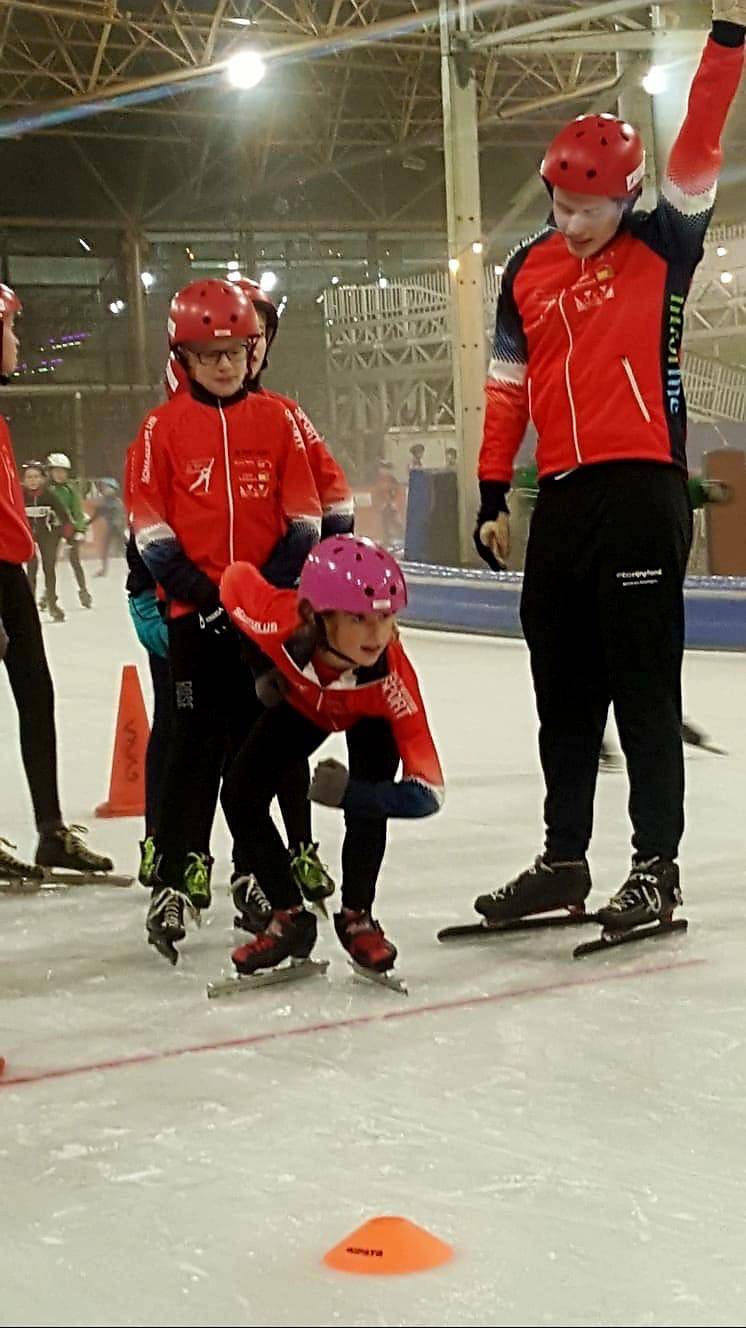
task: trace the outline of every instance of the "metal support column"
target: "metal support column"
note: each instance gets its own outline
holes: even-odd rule
[[[139,384],[148,383],[146,326],[145,317],[145,297],[141,279],[142,263],[141,238],[137,232],[131,231],[125,235],[123,247],[126,273],[129,318],[128,323],[131,365],[130,372],[131,376],[130,381]]]
[[[74,452],[74,469],[78,479],[86,476],[86,461],[85,436],[82,393],[76,390],[73,395],[72,407]]]
[[[650,62],[661,65],[667,77],[667,87],[651,99],[655,139],[655,150],[658,178],[662,179],[671,148],[684,118],[691,82],[697,67],[711,22],[711,6],[703,0],[678,0],[675,11],[675,20],[680,26],[681,42],[670,52],[663,39],[660,45],[654,44]],[[674,15],[661,5],[653,5],[653,29],[664,38],[666,21],[671,22]]]
[[[483,269],[476,85],[470,52],[453,42],[454,34],[465,35],[473,30],[473,19],[465,0],[460,0],[456,11],[449,7],[448,0],[440,0],[441,83],[444,127],[444,145],[454,390],[454,411],[458,452],[459,542],[462,565],[475,561],[472,538],[476,501],[476,478],[484,409],[484,384],[487,356],[483,325]]]

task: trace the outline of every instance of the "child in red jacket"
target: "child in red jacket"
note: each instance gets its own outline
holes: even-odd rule
[[[305,908],[290,869],[288,853],[268,811],[287,768],[318,749],[331,731],[347,731],[349,769],[333,759],[318,764],[310,787],[311,800],[342,809],[347,824],[342,853],[342,906],[334,921],[339,940],[357,964],[383,973],[393,966],[397,952],[371,914],[385,846],[388,817],[422,817],[438,811],[443,801],[443,778],[413,668],[398,638],[395,615],[407,605],[407,590],[401,570],[392,556],[377,544],[351,536],[326,538],[306,559],[297,592],[274,590],[251,564],[234,564],[222,575],[221,598],[234,623],[268,659],[269,665],[260,685],[262,696],[276,701],[258,721],[235,760],[223,785],[222,803],[234,837],[236,870],[244,877],[233,893],[252,931],[264,925],[253,941],[233,951],[233,962],[241,974],[274,967],[287,958],[306,958],[316,941],[316,917]],[[401,762],[403,779],[394,779]]]

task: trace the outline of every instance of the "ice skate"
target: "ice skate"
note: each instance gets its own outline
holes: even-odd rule
[[[109,857],[95,853],[84,844],[81,836],[87,834],[86,827],[78,825],[64,826],[42,832],[35,856],[36,864],[43,868],[46,879],[69,884],[71,872],[75,874],[71,880],[83,878],[93,881],[104,878],[113,868],[113,862]],[[127,885],[131,882],[131,878],[126,878]]]
[[[253,874],[234,876],[231,885],[232,900],[237,911],[234,921],[234,926],[250,932],[256,935],[266,930],[272,918],[273,909],[266,895]]]
[[[44,873],[43,868],[37,865],[28,863],[16,857],[8,850],[15,850],[16,845],[4,838],[0,838],[0,892],[22,892],[24,888],[38,889],[43,879]]]
[[[408,994],[406,984],[403,979],[392,972],[397,956],[397,949],[385,935],[380,923],[373,919],[367,910],[352,910],[344,908],[334,916],[334,925],[339,940],[349,956],[350,964],[357,979],[383,985],[402,994]]]
[[[156,885],[153,890],[153,894],[146,918],[146,928],[148,940],[172,965],[176,965],[178,958],[176,943],[184,939],[186,933],[184,924],[185,912],[196,919],[198,913],[187,896],[179,891],[167,886]]]
[[[674,862],[657,857],[634,862],[628,878],[606,905],[597,911],[596,918],[602,927],[601,939],[578,946],[573,954],[577,957],[604,950],[612,946],[648,939],[655,939],[675,931],[685,931],[689,925],[684,918],[673,919],[673,911],[682,904],[678,866]]]

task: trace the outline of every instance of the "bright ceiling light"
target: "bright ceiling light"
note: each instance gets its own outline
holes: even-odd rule
[[[730,284],[734,281],[734,276],[733,272],[725,270],[720,273],[720,279],[723,284]]]
[[[664,68],[659,65],[652,65],[642,80],[642,85],[645,91],[651,96],[655,96],[665,92],[668,86],[668,77]]]
[[[261,274],[259,284],[263,292],[270,293],[276,288],[278,282],[278,278],[276,273],[270,270],[266,270]]]
[[[144,271],[140,275],[140,279],[143,287],[147,292],[155,285],[155,277],[150,271]]]
[[[249,89],[255,87],[264,77],[267,71],[266,65],[262,58],[254,51],[246,50],[236,54],[229,59],[226,66],[226,71],[229,83],[234,87],[240,89]]]

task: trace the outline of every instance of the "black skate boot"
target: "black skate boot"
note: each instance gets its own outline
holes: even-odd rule
[[[16,845],[4,838],[0,838],[0,881],[41,881],[44,876],[43,868],[37,865],[33,865],[15,857],[6,850],[11,849],[15,850]]]
[[[504,886],[477,898],[474,906],[490,926],[536,914],[565,909],[572,913],[584,914],[585,900],[591,889],[591,879],[587,861],[548,862],[544,857],[538,856],[533,865]]]
[[[185,912],[198,921],[199,914],[187,896],[181,892],[159,883],[154,886],[151,900],[146,919],[146,929],[149,942],[174,966],[178,960],[176,942],[184,939],[186,933],[184,924]]]
[[[34,860],[38,865],[46,869],[57,868],[90,876],[110,872],[113,868],[113,861],[108,857],[94,853],[83,842],[81,836],[87,833],[86,827],[78,825],[64,826],[42,831]]]
[[[54,622],[61,622],[65,621],[65,613],[55,600],[48,603],[48,609],[50,616]]]
[[[231,884],[233,902],[237,912],[234,918],[234,926],[252,933],[256,935],[266,930],[272,918],[273,909],[266,895],[253,874],[246,875],[234,875]]]
[[[91,609],[93,604],[92,597],[89,591],[81,588],[79,591],[79,599],[81,606],[87,609]]]
[[[300,905],[287,910],[273,910],[272,918],[264,931],[257,935],[253,941],[234,950],[232,954],[232,960],[239,974],[251,974],[261,970],[274,968],[287,959],[300,960],[308,958],[315,945],[317,937],[317,920],[313,913]]]
[[[634,861],[628,878],[606,906],[598,910],[597,918],[605,932],[612,933],[624,932],[649,924],[670,922],[674,909],[682,903],[677,863],[657,857],[646,861]]]

